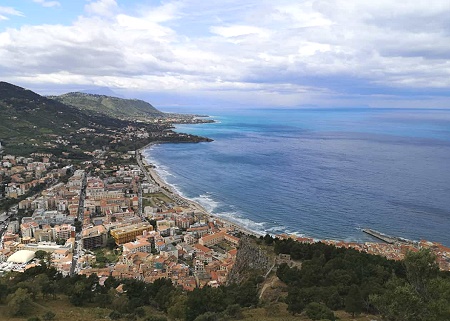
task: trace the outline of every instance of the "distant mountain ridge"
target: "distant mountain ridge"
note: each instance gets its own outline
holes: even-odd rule
[[[29,144],[35,140],[41,140],[44,136],[55,135],[64,135],[72,133],[83,127],[99,129],[109,127],[121,128],[127,126],[127,122],[100,114],[94,116],[86,113],[74,107],[62,103],[56,100],[46,98],[30,90],[5,82],[0,82],[0,140],[6,145],[10,144],[17,145]]]
[[[111,96],[112,97],[124,98],[123,96],[114,91],[108,87],[95,87],[91,88],[77,91],[78,92],[90,94],[99,95]]]
[[[49,98],[84,111],[90,111],[106,115],[112,117],[123,119],[150,118],[164,118],[166,114],[158,110],[149,103],[138,99],[126,99],[104,95],[76,92],[72,92],[57,96],[49,96]]]

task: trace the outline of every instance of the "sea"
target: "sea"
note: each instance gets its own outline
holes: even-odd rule
[[[426,109],[374,109],[370,108],[310,109],[255,109],[225,110],[189,110],[190,113],[210,114],[215,123],[195,125],[177,125],[176,131],[206,136],[215,140],[209,143],[187,144],[164,144],[152,146],[143,153],[148,161],[156,165],[158,173],[182,195],[199,203],[215,215],[229,219],[258,233],[274,235],[284,233],[307,236],[319,239],[331,239],[362,242],[375,240],[361,231],[362,228],[371,228],[389,235],[415,240],[425,239],[450,246],[450,110]],[[176,108],[167,110],[174,112]]]

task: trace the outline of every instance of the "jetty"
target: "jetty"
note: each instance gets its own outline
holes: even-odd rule
[[[372,236],[386,243],[391,244],[403,243],[410,244],[415,242],[399,237],[393,237],[372,229],[364,228],[366,229],[362,229],[363,232]]]

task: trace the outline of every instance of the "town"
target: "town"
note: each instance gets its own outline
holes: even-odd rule
[[[94,150],[95,161],[87,161],[77,164],[70,164],[49,153],[33,153],[28,157],[3,155],[0,164],[0,175],[2,187],[1,200],[8,207],[0,217],[1,240],[0,259],[0,274],[9,271],[23,271],[40,264],[49,264],[65,275],[79,274],[88,276],[95,273],[103,283],[110,276],[120,279],[129,278],[149,282],[162,278],[170,279],[174,285],[188,291],[205,286],[217,287],[226,284],[228,275],[236,259],[240,238],[244,234],[253,234],[230,222],[212,216],[198,205],[177,195],[158,176],[152,164],[148,164],[139,151],[114,152],[113,156],[121,160],[118,164],[110,161],[111,154],[102,150]],[[360,251],[383,256],[395,260],[402,260],[407,252],[427,248],[435,253],[440,269],[450,271],[450,249],[440,244],[427,241],[413,242],[400,242],[391,244],[376,242],[357,243],[328,240],[316,240],[311,238],[285,235],[276,235],[281,239],[292,238],[297,241],[307,243],[321,242],[339,247],[353,248]]]

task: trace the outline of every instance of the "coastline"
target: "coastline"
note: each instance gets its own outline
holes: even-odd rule
[[[158,174],[154,164],[149,164],[142,151],[149,149],[153,145],[165,144],[166,142],[155,141],[148,144],[136,151],[136,158],[137,162],[147,179],[148,180],[153,182],[160,187],[162,192],[175,200],[178,204],[182,204],[190,208],[195,212],[208,218],[209,221],[216,220],[223,222],[227,227],[236,229],[245,234],[259,237],[264,235],[255,231],[253,231],[242,226],[237,223],[225,218],[213,214],[205,209],[202,205],[195,201],[182,196]]]

